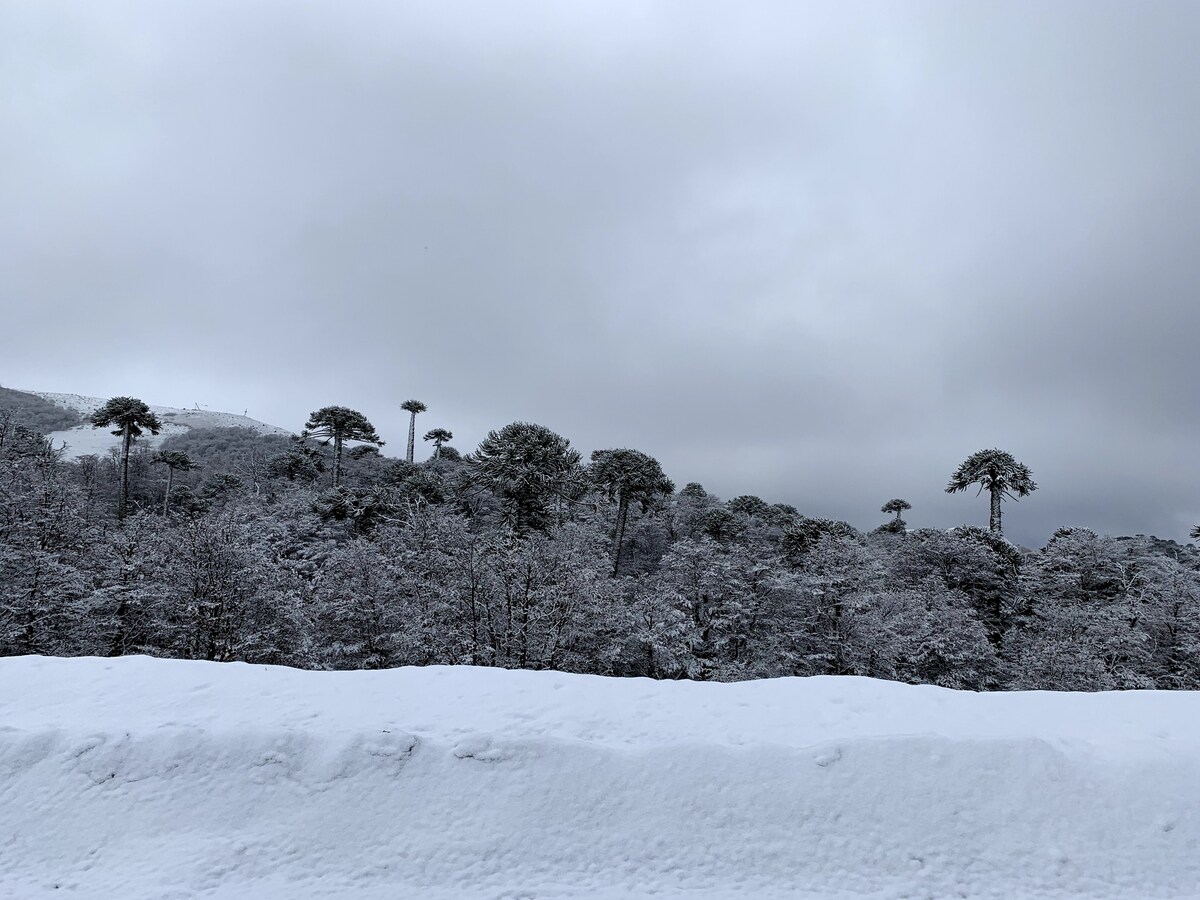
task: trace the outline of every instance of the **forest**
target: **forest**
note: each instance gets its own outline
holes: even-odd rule
[[[1000,449],[980,450],[949,475],[948,491],[977,487],[991,497],[989,528],[909,529],[901,516],[910,506],[900,497],[882,503],[880,527],[867,532],[748,494],[722,501],[694,482],[677,488],[650,454],[627,448],[596,450],[586,460],[568,439],[541,425],[520,421],[497,429],[469,454],[454,449],[452,431],[438,426],[417,437],[424,403],[407,401],[410,423],[404,458],[383,457],[381,438],[364,415],[346,406],[316,409],[298,437],[264,436],[238,428],[194,430],[149,450],[139,438],[162,427],[146,405],[132,396],[112,398],[90,421],[121,438],[111,454],[68,460],[44,433],[76,424],[69,414],[34,396],[0,388],[0,655],[144,655],[333,669],[459,664],[658,678],[728,681],[794,675],[856,675],[977,690],[1200,689],[1200,555],[1195,548],[1149,537],[1112,537],[1075,527],[1061,527],[1041,549],[1020,548],[1002,537],[1002,503],[1037,489],[1030,470]]]

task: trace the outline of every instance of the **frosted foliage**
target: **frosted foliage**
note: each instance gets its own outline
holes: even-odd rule
[[[744,494],[727,503],[693,488],[675,496],[657,473],[645,503],[617,479],[585,478],[569,442],[543,427],[520,423],[493,433],[479,457],[410,463],[373,454],[346,454],[338,487],[331,490],[332,446],[296,447],[278,437],[231,430],[191,433],[185,452],[198,468],[154,466],[157,451],[134,449],[129,464],[129,515],[116,520],[122,469],[117,456],[69,459],[39,436],[10,421],[0,426],[0,654],[113,655],[135,654],[332,669],[370,669],[409,665],[466,664],[598,674],[725,681],[792,675],[855,675],[976,689],[1200,689],[1200,560],[1195,549],[1148,538],[1100,537],[1084,529],[1061,529],[1042,550],[1024,550],[983,529],[858,532],[849,525]],[[298,453],[307,464],[302,474],[287,461]]]

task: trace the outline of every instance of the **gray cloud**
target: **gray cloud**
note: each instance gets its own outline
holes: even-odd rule
[[[1197,188],[1200,8],[1170,3],[787,4],[463,3],[102,2],[85,5],[27,0],[0,9],[0,296],[8,341],[0,374],[3,384],[228,408],[297,429],[310,409],[334,402],[360,407],[398,447],[407,423],[397,404],[412,395],[430,404],[423,421],[452,428],[463,450],[513,418],[542,421],[584,449],[632,445],[658,456],[676,482],[698,480],[726,497],[749,492],[869,527],[889,496],[907,496],[917,526],[986,520],[984,502],[941,492],[952,468],[974,449],[1002,445],[1031,466],[1043,488],[1007,513],[1011,536],[1037,543],[1063,523],[1181,538],[1200,517],[1194,454],[1200,432],[1193,348],[1200,326]]]

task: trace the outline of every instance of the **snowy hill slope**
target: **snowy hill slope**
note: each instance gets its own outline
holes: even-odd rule
[[[162,420],[164,427],[158,436],[146,435],[139,439],[139,446],[158,447],[168,437],[185,433],[190,429],[228,427],[243,427],[265,435],[287,435],[291,433],[285,429],[260,422],[246,416],[210,410],[177,408],[151,405],[151,410]],[[53,439],[57,447],[66,443],[65,458],[72,459],[89,454],[102,455],[119,446],[119,438],[111,434],[111,429],[94,428],[87,423],[68,430],[51,432],[48,436]],[[25,391],[64,408],[74,410],[86,418],[106,403],[106,399],[85,396],[77,394]]]
[[[529,898],[1139,898],[1200,897],[1200,694],[974,694],[853,678],[786,679],[735,684],[658,682],[460,667],[337,673],[133,658],[111,659],[0,659],[0,896],[106,898]]]

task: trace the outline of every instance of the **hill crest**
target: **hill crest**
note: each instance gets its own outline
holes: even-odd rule
[[[163,430],[156,436],[148,434],[138,440],[141,446],[157,448],[168,438],[197,429],[237,427],[250,430],[262,435],[292,435],[289,430],[262,422],[244,415],[207,409],[164,406],[150,404],[150,408],[163,422]],[[85,421],[82,425],[46,434],[58,445],[65,444],[63,455],[65,459],[74,459],[87,455],[103,455],[118,446],[118,438],[112,434],[110,429],[93,427]],[[106,399],[78,394],[26,390],[22,391],[81,415],[85,420],[105,403]]]

